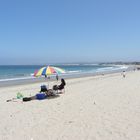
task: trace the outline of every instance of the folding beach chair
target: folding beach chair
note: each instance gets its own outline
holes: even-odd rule
[[[53,88],[54,91],[57,91],[58,94],[58,91],[61,91],[61,93],[63,89],[65,93],[65,87],[66,83],[64,79],[61,79],[61,84],[59,85],[54,85]]]
[[[46,85],[41,85],[41,89],[40,92],[47,92],[48,90]]]

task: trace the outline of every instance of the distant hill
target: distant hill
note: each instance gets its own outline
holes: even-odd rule
[[[104,64],[109,64],[122,65],[140,65],[140,62],[110,62],[106,63],[100,63],[101,65]]]

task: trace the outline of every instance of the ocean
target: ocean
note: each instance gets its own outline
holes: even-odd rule
[[[1,65],[0,68],[0,81],[19,79],[25,79],[34,78],[34,76],[33,75],[35,71],[44,66],[40,65]],[[121,69],[125,69],[128,68],[124,66],[110,65],[93,64],[55,64],[57,65],[52,65],[63,69],[66,71],[66,75],[80,74],[91,73],[101,72],[112,71]]]

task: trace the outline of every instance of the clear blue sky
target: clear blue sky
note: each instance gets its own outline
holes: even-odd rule
[[[40,64],[60,62],[97,62],[120,61],[140,61],[140,0],[1,0],[0,3],[0,64]]]

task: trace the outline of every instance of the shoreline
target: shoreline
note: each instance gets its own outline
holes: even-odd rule
[[[0,88],[2,87],[6,87],[20,85],[32,84],[34,83],[49,82],[47,81],[51,82],[56,80],[55,76],[52,76],[51,79],[47,79],[43,77],[34,78],[36,77],[25,79],[27,78],[20,79],[8,80],[0,81]],[[83,73],[85,72],[82,73],[75,73],[69,74],[59,75],[59,79],[63,78],[66,79],[80,78],[85,77],[97,76],[111,74],[115,73],[119,73],[123,71],[123,70],[127,71],[131,71],[133,70],[135,66],[128,66],[127,69],[120,69],[109,71],[92,72],[88,73],[89,72],[85,73],[87,72]]]

